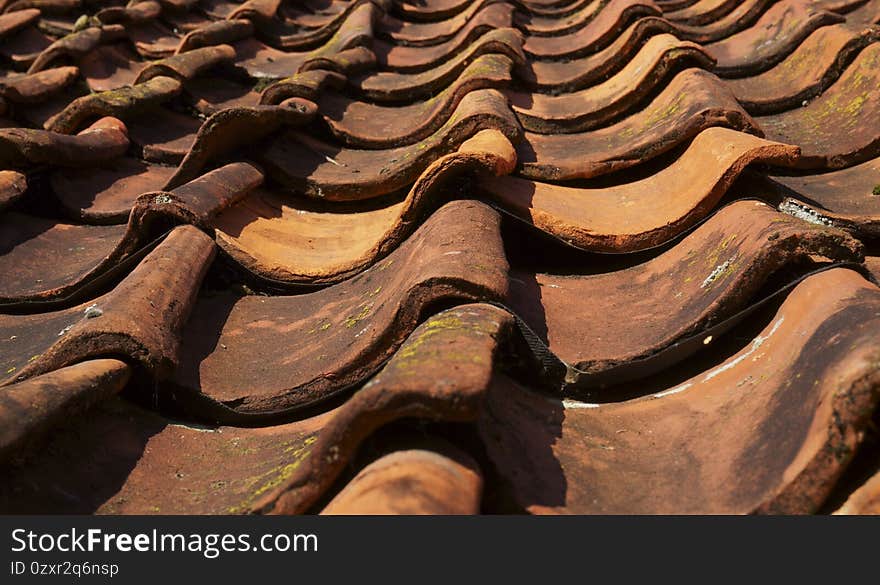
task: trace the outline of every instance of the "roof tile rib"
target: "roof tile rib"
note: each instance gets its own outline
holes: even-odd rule
[[[864,512],[876,509],[876,466],[854,451],[871,452],[880,395],[878,296],[879,129],[876,99],[879,0],[153,0],[91,4],[73,0],[0,0],[0,454],[0,512],[170,513],[756,513]]]

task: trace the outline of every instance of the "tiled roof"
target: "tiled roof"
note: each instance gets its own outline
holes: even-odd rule
[[[880,2],[874,0],[254,0],[0,0],[0,511],[7,513],[863,513],[880,511],[880,100]]]

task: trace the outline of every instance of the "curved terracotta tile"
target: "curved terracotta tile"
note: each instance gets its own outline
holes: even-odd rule
[[[412,46],[396,44],[377,39],[373,41],[372,48],[377,58],[377,62],[383,70],[412,73],[426,70],[439,64],[470,48],[480,37],[496,29],[511,27],[514,6],[504,3],[494,3],[488,5],[473,18],[450,39],[440,44],[429,46]]]
[[[424,22],[416,22],[403,20],[391,14],[386,13],[378,24],[378,32],[390,39],[394,44],[423,47],[441,44],[455,37],[459,31],[468,27],[469,23],[487,11],[496,12],[499,8],[492,8],[492,5],[500,2],[500,0],[475,0],[463,11],[449,18],[438,21]],[[511,26],[509,21],[505,26]]]
[[[518,80],[527,87],[546,93],[553,94],[578,90],[603,81],[623,68],[652,35],[666,33],[675,34],[675,26],[662,18],[646,17],[635,21],[608,46],[595,54],[568,60],[554,61],[532,61],[519,67],[517,71]]]
[[[352,279],[309,294],[273,297],[221,295],[200,299],[182,341],[185,355],[175,375],[174,396],[195,408],[201,402],[212,402],[236,413],[286,412],[307,407],[335,395],[352,385],[363,381],[396,351],[407,335],[414,330],[423,311],[439,303],[462,303],[479,299],[499,299],[507,291],[507,264],[500,239],[498,214],[477,202],[453,202],[440,209],[388,258]],[[252,351],[255,343],[263,349],[258,355]],[[469,245],[476,240],[482,244],[478,247]]]
[[[69,217],[91,224],[125,223],[138,197],[143,193],[160,190],[177,170],[173,167],[150,164],[133,158],[123,157],[92,168],[57,169],[50,176],[52,191]]]
[[[0,211],[1,211],[16,201],[23,195],[27,188],[27,178],[22,174],[14,171],[4,170],[0,172]]]
[[[450,152],[478,131],[488,129],[498,129],[514,142],[518,138],[520,129],[503,96],[497,90],[478,90],[467,94],[446,123],[433,134],[418,144],[382,150],[355,150],[321,142],[304,132],[292,131],[274,140],[259,157],[272,177],[286,187],[310,196],[331,201],[368,199],[393,192],[414,182],[419,175],[438,156]]]
[[[542,339],[559,359],[576,369],[575,376],[590,375],[654,355],[663,349],[731,315],[745,306],[773,274],[788,266],[806,262],[812,256],[847,261],[860,260],[862,244],[841,230],[812,224],[781,214],[762,202],[739,201],[728,205],[667,251],[644,263],[618,271],[590,276],[539,274],[528,272],[512,272],[510,306]],[[607,372],[603,379],[623,382],[622,376]],[[595,299],[601,299],[601,310],[595,311]]]
[[[642,0],[621,0],[611,3],[585,26],[571,33],[550,37],[527,37],[523,45],[523,50],[531,57],[540,60],[547,60],[580,57],[600,50],[608,46],[630,23],[639,18],[658,15],[660,11],[652,4],[646,3]]]
[[[297,98],[292,98],[276,106],[263,105],[251,107],[226,108],[214,114],[203,123],[192,146],[173,175],[164,186],[165,189],[171,189],[196,179],[204,170],[209,162],[217,159],[238,147],[255,142],[284,126],[297,127],[303,125],[313,118],[316,112],[316,107],[314,103]]]
[[[569,33],[584,27],[614,0],[610,2],[596,2],[590,1],[578,3],[579,7],[565,15],[557,13],[546,15],[531,14],[519,12],[517,22],[527,34],[537,37],[546,36],[556,36]],[[660,12],[653,3],[647,1],[646,5],[655,7],[657,16]]]
[[[191,309],[197,290],[214,254],[214,245],[210,238],[193,226],[181,226],[172,231],[125,279],[110,292],[80,306],[54,312],[28,315],[0,315],[0,329],[4,341],[1,385],[5,386],[89,359],[113,356],[126,357],[138,363],[159,379],[167,377],[174,368],[180,343],[179,333]]]
[[[35,449],[53,427],[88,410],[95,404],[119,392],[129,380],[131,370],[125,363],[114,359],[97,359],[79,363],[5,387],[0,397],[0,462],[18,462]]]
[[[275,49],[253,38],[244,39],[234,44],[237,56],[236,64],[246,70],[251,77],[260,78],[284,78],[317,66],[321,68],[330,68],[342,73],[360,71],[373,63],[363,58],[351,59],[365,51],[373,55],[364,45],[369,45],[372,35],[372,26],[348,25],[355,19],[349,18],[343,25],[325,44],[312,50],[293,52]],[[353,51],[358,47],[362,51]],[[349,54],[347,58],[342,53]]]
[[[877,369],[880,298],[876,288],[851,270],[836,269],[813,276],[796,287],[763,330],[743,348],[718,365],[671,388],[643,398],[612,404],[592,404],[547,398],[500,377],[489,393],[485,414],[478,425],[490,459],[504,479],[510,482],[510,497],[530,512],[609,513],[808,513],[817,510],[848,463],[880,395],[880,374]]]
[[[341,15],[325,26],[318,29],[304,30],[295,25],[291,27],[274,18],[266,20],[262,19],[252,19],[261,37],[271,46],[287,51],[302,51],[314,49],[323,43],[333,44],[336,37],[343,39],[350,44],[355,37],[361,38],[372,37],[373,25],[378,19],[382,11],[373,0],[354,0],[351,4],[351,10]],[[232,17],[236,17],[238,13],[233,13]]]
[[[695,25],[702,25],[711,23],[718,20],[733,11],[739,3],[737,0],[700,0],[689,6],[676,10],[664,10],[664,14],[669,20],[686,24]]]
[[[93,16],[103,24],[116,24],[139,23],[146,22],[158,18],[162,11],[161,3],[151,0],[145,0],[129,6],[112,6],[100,9]]]
[[[118,400],[107,400],[91,411],[86,425],[75,419],[65,428],[56,429],[42,456],[10,474],[0,486],[0,510],[9,511],[128,513],[243,513],[268,508],[270,503],[306,470],[308,492],[296,494],[294,505],[302,510],[325,492],[352,458],[359,443],[383,425],[395,420],[414,417],[458,421],[475,419],[489,379],[497,343],[493,336],[501,336],[510,324],[509,314],[489,305],[465,305],[427,319],[376,377],[340,408],[292,423],[256,428],[192,426],[173,422]],[[64,494],[75,494],[75,498],[33,489],[50,477],[64,485]],[[71,459],[79,463],[70,469]],[[275,511],[287,511],[279,504]],[[117,439],[108,443],[108,435]]]
[[[355,454],[358,445],[378,428],[397,419],[418,418],[439,421],[472,421],[478,417],[486,391],[493,377],[493,367],[501,340],[511,333],[512,317],[499,307],[483,304],[471,304],[450,309],[429,318],[413,332],[382,370],[337,410],[315,442],[311,456],[286,479],[253,503],[252,512],[293,514],[307,511],[332,484]],[[455,383],[442,383],[451,376]]]
[[[296,97],[316,102],[328,87],[337,90],[343,89],[347,81],[345,76],[335,72],[323,70],[309,70],[275,82],[264,89],[260,96],[260,105],[276,105],[289,98]]]
[[[723,17],[713,22],[702,25],[691,25],[680,22],[675,22],[678,36],[685,39],[701,43],[711,43],[725,38],[754,24],[757,19],[779,0],[742,0],[733,10]]]
[[[255,86],[250,83],[231,81],[219,76],[203,76],[198,78],[186,80],[184,84],[184,94],[190,106],[204,116],[210,116],[224,109],[243,107],[250,108],[260,105],[261,94],[255,90]]]
[[[467,94],[473,91],[492,88],[502,89],[511,83],[512,61],[504,55],[490,54],[477,57],[458,77],[453,83],[429,100],[403,106],[389,107],[356,100],[335,92],[326,92],[319,97],[318,107],[332,134],[347,146],[370,149],[403,146],[425,139],[440,128],[450,117]]]
[[[180,31],[176,31],[162,20],[154,20],[142,23],[126,25],[126,30],[138,54],[145,59],[161,59],[173,55],[180,45],[182,39]]]
[[[430,21],[445,18],[451,16],[466,9],[471,0],[441,0],[419,1],[404,0],[404,1],[394,3],[394,9],[413,20],[420,21]]]
[[[666,152],[691,139],[707,128],[721,126],[760,135],[760,129],[738,103],[733,95],[717,77],[700,69],[688,69],[677,75],[647,107],[613,125],[583,133],[544,135],[527,132],[518,147],[520,166],[519,174],[525,177],[555,181],[594,177],[633,166]]]
[[[555,95],[535,94],[511,91],[507,92],[512,106],[525,130],[545,134],[582,132],[608,123],[635,106],[677,71],[691,66],[710,68],[714,62],[699,45],[679,40],[670,34],[661,34],[648,39],[636,56],[619,72],[601,83],[580,91]]]
[[[811,34],[795,51],[779,64],[761,74],[743,78],[727,80],[728,85],[745,108],[751,113],[757,115],[767,115],[802,106],[804,102],[816,97],[831,85],[854,59],[856,55],[868,45],[880,41],[880,30],[870,27],[841,24],[821,28]]]
[[[127,43],[116,43],[97,47],[82,58],[78,62],[81,75],[92,92],[99,92],[112,90],[133,84],[136,77],[145,64],[137,53]]]
[[[10,76],[0,81],[0,96],[12,103],[30,104],[43,102],[53,94],[72,83],[80,75],[77,67],[67,66],[44,70],[34,74],[15,76]]]
[[[37,21],[40,16],[40,10],[31,8],[0,14],[0,38],[6,37]]]
[[[843,22],[843,17],[831,12],[813,9],[799,0],[784,0],[773,6],[752,26],[723,40],[706,45],[705,50],[718,61],[713,72],[724,77],[742,77],[759,73],[769,69],[780,62],[799,46],[810,34],[822,27]]]
[[[769,138],[802,147],[802,155],[797,164],[804,168],[840,168],[861,162],[880,154],[880,95],[876,91],[880,78],[880,43],[875,43],[865,48],[832,86],[805,107],[774,115],[758,118],[758,122]]]
[[[859,25],[876,24],[880,24],[880,0],[869,0],[868,2],[846,14],[847,22]]]
[[[747,165],[756,162],[789,166],[797,157],[797,148],[765,140],[746,134],[723,128],[710,128],[700,133],[677,160],[659,172],[636,181],[605,187],[585,188],[567,187],[510,177],[481,177],[478,182],[480,192],[500,204],[505,210],[532,225],[576,247],[603,252],[630,252],[652,247],[669,239],[708,214]]]
[[[147,110],[142,114],[128,123],[130,140],[139,148],[138,154],[140,158],[152,162],[177,165],[182,161],[192,148],[202,124],[202,120],[196,117],[159,106]]]
[[[138,74],[133,84],[141,84],[160,76],[172,78],[182,81],[188,80],[201,74],[222,63],[231,62],[235,56],[235,51],[230,45],[216,45],[192,50],[147,64]]]
[[[880,515],[880,472],[870,478],[862,485],[858,489],[854,491],[839,509],[833,513],[837,515]]]
[[[829,224],[849,230],[862,237],[875,237],[880,235],[880,159],[876,158],[864,163],[845,169],[815,175],[793,176],[771,176],[773,181],[785,187],[786,194],[790,194],[789,198],[783,201],[781,209],[810,221]]]
[[[7,482],[0,486],[0,509],[7,513],[24,513],[37,510],[64,513],[128,514],[240,514],[247,510],[253,501],[282,481],[308,457],[313,443],[327,416],[315,417],[298,422],[260,428],[214,427],[186,424],[138,407],[120,399],[110,399],[90,410],[87,424],[74,419],[53,431],[45,453],[10,471]],[[65,493],[33,489],[47,483],[50,477]]]
[[[499,29],[484,35],[467,50],[433,69],[419,73],[377,72],[372,74],[349,77],[350,84],[362,95],[377,102],[394,101],[411,101],[430,98],[435,92],[452,83],[476,56],[491,53],[499,53],[507,56],[516,63],[522,63],[526,60],[522,52],[521,34],[514,29]]]
[[[0,166],[16,168],[42,164],[51,164],[61,166],[73,166],[92,165],[121,156],[127,150],[129,142],[125,125],[115,118],[102,118],[84,130],[73,136],[48,131],[23,128],[0,128]]]
[[[249,38],[254,34],[254,27],[252,21],[244,20],[226,20],[214,22],[189,32],[184,36],[174,54],[180,54],[201,47],[232,43]]]
[[[108,25],[100,27],[92,27],[66,36],[53,43],[39,54],[28,69],[27,73],[35,73],[44,69],[54,60],[63,57],[75,59],[83,56],[99,45],[116,41],[125,38],[126,32],[124,27],[120,25]]]
[[[403,200],[363,210],[308,205],[267,191],[256,191],[237,205],[228,209],[214,220],[218,245],[231,258],[250,272],[274,283],[332,283],[351,276],[378,261],[402,242],[426,214],[426,210],[447,198],[450,181],[466,174],[487,173],[498,175],[510,173],[516,164],[515,152],[506,137],[496,130],[484,130],[462,144],[456,152],[439,158],[424,171]]]
[[[96,226],[92,225],[76,225],[15,213],[0,216],[3,225],[2,248],[5,252],[0,258],[0,264],[7,275],[0,287],[0,303],[20,305],[24,302],[59,298],[74,292],[88,284],[136,252],[157,234],[154,225],[165,226],[169,223],[188,223],[207,229],[208,222],[223,208],[233,204],[262,182],[262,174],[247,163],[233,163],[209,173],[170,192],[154,191],[140,195],[133,206],[127,225]],[[66,258],[63,270],[57,267],[59,255]]]
[[[49,131],[67,134],[73,133],[90,119],[109,116],[125,118],[141,114],[150,107],[172,99],[180,93],[182,88],[180,81],[170,77],[158,76],[136,85],[115,90],[87,95],[73,101],[62,111],[45,122],[44,127]]]
[[[464,453],[449,446],[441,444],[438,449],[412,449],[395,451],[379,458],[362,469],[321,511],[321,515],[462,515],[479,513],[483,483],[482,475],[476,462]]]
[[[26,71],[42,52],[52,44],[53,39],[42,33],[34,22],[22,27],[6,36],[0,44],[0,54],[11,62],[12,68],[18,71]]]

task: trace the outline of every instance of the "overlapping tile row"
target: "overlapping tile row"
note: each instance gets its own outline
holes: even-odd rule
[[[880,4],[875,0],[445,0],[163,1],[71,3],[51,0],[0,5],[0,459],[3,512],[193,513],[864,513],[876,510],[878,461],[852,463],[880,409],[880,291],[876,281],[880,208]]]

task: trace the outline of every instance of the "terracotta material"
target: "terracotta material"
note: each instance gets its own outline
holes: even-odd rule
[[[160,3],[152,0],[144,0],[128,6],[112,6],[103,8],[95,13],[95,18],[103,24],[117,24],[140,23],[150,21],[158,18],[161,13],[162,8]]]
[[[261,94],[254,90],[253,85],[236,81],[229,81],[208,76],[203,76],[198,78],[188,80],[184,82],[184,94],[192,107],[202,115],[209,116],[220,112],[228,108],[251,108],[259,105]]]
[[[38,164],[50,163],[61,166],[72,166],[91,165],[116,158],[125,152],[129,144],[125,125],[117,119],[109,117],[99,120],[74,136],[65,135],[47,131],[22,128],[0,128],[0,167],[17,168]]]
[[[380,30],[392,40],[394,44],[414,46],[427,46],[438,45],[451,39],[462,29],[466,28],[470,22],[476,19],[494,3],[499,0],[476,0],[468,5],[466,9],[448,18],[440,20],[424,21],[420,22],[407,19],[401,19],[391,14],[387,14],[381,19]]]
[[[203,121],[193,116],[179,113],[163,107],[155,107],[145,111],[140,115],[129,122],[129,134],[133,143],[138,146],[140,150],[139,154],[144,160],[163,164],[178,165],[192,148]]]
[[[770,139],[800,146],[803,151],[798,165],[805,168],[841,168],[865,161],[880,155],[880,94],[876,91],[880,78],[880,42],[867,46],[832,86],[806,106],[784,113],[758,118],[758,122]]]
[[[338,90],[344,87],[347,80],[345,76],[335,72],[323,70],[310,70],[278,81],[265,88],[260,95],[260,104],[267,105],[276,105],[289,98],[296,97],[313,101],[317,101],[326,89]]]
[[[9,77],[0,81],[0,96],[12,103],[29,104],[43,102],[50,96],[74,81],[80,72],[76,67],[69,66],[45,70],[34,74]]]
[[[371,45],[376,55],[378,65],[384,70],[410,73],[428,70],[464,51],[468,50],[479,38],[493,30],[511,27],[514,7],[506,3],[492,3],[485,7],[450,39],[440,44],[428,46],[417,46],[401,45],[376,39]]]
[[[251,107],[225,108],[208,118],[201,127],[194,142],[174,174],[165,185],[165,189],[171,189],[196,179],[203,173],[209,161],[216,160],[238,147],[253,143],[284,126],[297,127],[306,124],[315,114],[316,108],[314,103],[297,98],[292,98],[276,106],[263,105]]]
[[[4,170],[0,172],[0,211],[9,206],[21,197],[25,192],[27,188],[27,181],[25,175],[14,171]]]
[[[363,62],[349,64],[346,58],[338,55],[346,51],[367,45],[372,36],[372,20],[374,16],[374,5],[368,2],[358,7],[342,24],[338,30],[323,45],[310,50],[278,50],[252,38],[242,40],[234,44],[237,56],[237,64],[245,69],[252,77],[263,78],[284,78],[320,64],[323,68],[332,67],[342,73],[351,68],[357,70],[358,66],[363,67]]]
[[[690,66],[709,68],[715,63],[699,46],[693,43],[680,41],[672,35],[662,34],[649,38],[643,47],[621,71],[603,82],[576,92],[550,96],[541,94],[514,92],[508,93],[511,104],[525,130],[544,134],[581,132],[600,126],[616,119],[648,96],[676,72]]]
[[[557,357],[581,372],[596,373],[649,356],[733,314],[751,301],[770,276],[791,265],[808,262],[811,256],[827,258],[836,261],[858,261],[861,256],[861,243],[837,229],[812,224],[777,212],[763,202],[739,201],[725,207],[669,250],[648,261],[626,269],[591,276],[539,274],[531,272],[513,272],[512,277],[510,307],[528,323]]]
[[[676,28],[680,37],[692,41],[702,43],[709,43],[721,40],[752,25],[765,11],[778,0],[744,0],[735,4],[735,8],[724,16],[712,22],[701,25],[691,25],[679,21],[675,22]]]
[[[55,60],[64,57],[75,59],[83,56],[99,45],[120,40],[125,37],[125,28],[120,25],[109,25],[101,27],[92,27],[69,35],[53,43],[39,54],[28,69],[28,73],[35,73],[44,69]]]
[[[17,213],[9,213],[0,218],[3,224],[2,243],[6,254],[0,258],[0,265],[7,276],[0,287],[0,302],[10,303],[62,297],[82,287],[122,261],[158,235],[155,224],[162,228],[171,223],[189,223],[205,228],[210,219],[225,207],[233,204],[262,182],[262,174],[247,163],[234,163],[201,176],[197,179],[170,192],[161,191],[142,194],[136,201],[126,225],[94,226],[69,224]],[[60,256],[65,256],[64,270],[54,269]]]
[[[231,427],[211,427],[165,418],[152,411],[136,407],[127,401],[110,399],[92,409],[87,416],[71,420],[54,430],[43,454],[25,466],[4,470],[6,480],[0,487],[0,511],[17,514],[40,511],[46,513],[145,514],[240,514],[247,511],[253,501],[279,484],[308,458],[313,443],[327,415],[287,424],[254,429]]]
[[[0,315],[0,332],[3,377],[0,385],[8,385],[92,358],[115,356],[130,358],[159,379],[168,377],[175,365],[179,348],[179,333],[190,312],[199,285],[214,254],[214,246],[209,238],[193,226],[181,226],[169,234],[165,241],[145,258],[130,275],[110,292],[80,306],[54,312],[29,315]]]
[[[509,486],[509,497],[527,511],[585,513],[808,513],[817,510],[845,468],[880,397],[878,318],[880,299],[877,288],[852,271],[837,269],[819,274],[798,285],[762,330],[701,373],[683,375],[671,385],[656,384],[643,398],[599,405],[570,400],[562,401],[528,391],[512,381],[496,378],[479,425],[490,460]],[[650,386],[640,383],[641,395]]]
[[[88,95],[73,101],[63,111],[49,119],[44,125],[47,130],[64,134],[71,134],[83,126],[91,119],[109,116],[124,118],[134,117],[143,114],[148,108],[167,101],[179,94],[182,88],[179,80],[169,77],[159,76],[130,87]]]
[[[708,24],[718,20],[731,12],[739,3],[735,0],[701,0],[689,6],[676,10],[664,9],[664,15],[672,21],[680,22],[686,24],[697,25]]]
[[[183,38],[174,54],[180,54],[197,48],[236,42],[251,37],[254,31],[253,23],[249,20],[223,20],[205,25],[187,33]]]
[[[738,99],[749,112],[756,115],[772,114],[802,106],[804,102],[811,100],[826,90],[865,47],[872,43],[880,41],[880,29],[861,26],[854,26],[846,23],[822,27],[811,34],[783,61],[764,73],[738,79],[730,79],[726,82]]]
[[[501,343],[510,333],[512,321],[508,313],[492,305],[472,304],[447,310],[432,317],[414,331],[386,366],[335,413],[332,420],[314,444],[311,457],[291,475],[253,503],[253,512],[291,514],[308,510],[339,476],[361,442],[378,428],[395,420],[406,418],[417,418],[439,421],[473,421],[479,416],[487,389],[493,378],[492,366],[498,356]]]
[[[407,352],[392,359],[382,372],[342,407],[291,423],[254,429],[180,424],[117,400],[108,400],[80,419],[72,419],[65,427],[57,429],[42,455],[25,468],[10,470],[0,488],[0,511],[22,513],[33,511],[124,513],[244,513],[258,509],[268,510],[282,492],[276,511],[308,507],[330,487],[355,452],[359,443],[381,426],[395,420],[414,416],[437,420],[474,420],[490,375],[497,343],[493,336],[502,335],[510,320],[502,310],[486,305],[467,305],[430,318],[406,343]],[[307,492],[290,490],[302,477],[309,477]],[[63,490],[46,490],[39,487],[50,484],[63,486]]]
[[[544,16],[535,14],[521,15],[518,22],[530,36],[557,36],[570,33],[584,27],[598,15],[611,2],[578,2],[579,6],[575,11],[563,16],[558,13]],[[660,14],[659,9],[655,13]]]
[[[308,30],[304,30],[296,24],[289,26],[275,18],[251,18],[261,36],[272,46],[287,51],[300,51],[312,49],[328,41],[343,28],[351,28],[368,30],[378,18],[382,11],[377,7],[378,3],[371,0],[355,0],[349,4],[348,10],[337,16],[322,27]],[[229,18],[242,17],[246,16],[236,11]]]
[[[511,71],[513,64],[507,56],[496,54],[478,56],[458,77],[455,82],[429,100],[403,106],[389,107],[356,100],[334,92],[326,92],[318,99],[318,108],[334,136],[348,146],[360,148],[389,148],[412,144],[428,137],[447,122],[466,95],[472,91],[491,88],[502,89],[511,82]]]
[[[880,0],[870,0],[861,6],[851,11],[846,14],[847,22],[859,25],[876,24],[880,24]]]
[[[528,37],[523,47],[527,55],[539,60],[559,59],[581,57],[605,48],[631,23],[636,19],[647,16],[655,16],[660,13],[655,6],[642,0],[617,0],[612,2],[584,27],[567,34],[549,37]]]
[[[93,224],[116,223],[125,223],[136,200],[143,193],[161,189],[175,172],[175,168],[146,163],[133,158],[123,157],[92,168],[59,169],[53,172],[51,178],[51,186],[53,192],[71,219]]]
[[[675,34],[675,26],[663,19],[655,17],[644,17],[637,20],[629,26],[608,46],[592,55],[561,61],[532,61],[520,66],[517,71],[518,80],[530,89],[552,94],[575,91],[603,81],[623,68],[635,55],[647,39],[656,34],[668,33]]]
[[[815,9],[798,0],[784,0],[772,6],[752,27],[720,41],[706,45],[706,51],[718,60],[714,71],[719,75],[726,77],[742,77],[763,72],[780,62],[792,52],[813,32],[822,27],[843,22],[845,18],[834,13]]]
[[[761,135],[759,127],[740,106],[730,91],[717,77],[699,69],[688,69],[679,74],[643,109],[613,125],[583,133],[542,135],[526,132],[523,141],[518,147],[518,155],[521,165],[520,174],[525,177],[554,181],[594,177],[627,168],[653,158],[689,141],[707,128],[721,126]]]
[[[41,12],[37,9],[31,8],[0,14],[0,38],[7,37],[38,20]]]
[[[514,29],[498,29],[482,36],[466,51],[457,55],[452,59],[433,69],[419,73],[377,72],[366,75],[349,77],[350,84],[365,97],[375,102],[400,101],[412,101],[431,98],[433,94],[454,82],[471,61],[477,56],[489,53],[499,53],[505,55],[517,63],[522,63],[526,60],[522,52],[521,34]]]
[[[231,62],[235,56],[235,50],[230,45],[217,45],[196,49],[151,63],[142,69],[134,81],[135,84],[144,83],[159,76],[174,78],[181,82],[195,77],[222,63]]]
[[[467,0],[445,0],[415,1],[405,0],[395,4],[395,9],[410,19],[415,21],[419,21],[423,20],[430,21],[448,17],[460,12],[466,9],[469,3]]]
[[[519,127],[503,96],[495,90],[479,90],[466,94],[448,121],[433,134],[418,144],[383,150],[355,150],[320,142],[304,132],[291,131],[272,142],[259,159],[273,178],[285,186],[309,196],[330,201],[345,201],[368,199],[393,192],[414,182],[421,172],[437,157],[452,151],[478,131],[488,129],[500,129],[510,140],[517,140]]]
[[[484,130],[462,144],[456,152],[439,158],[424,171],[402,201],[361,209],[341,208],[337,205],[313,205],[266,190],[255,191],[239,204],[228,209],[215,219],[217,243],[225,253],[250,272],[275,283],[332,283],[352,276],[378,261],[399,245],[432,209],[451,196],[450,185],[453,180],[482,173],[501,175],[512,171],[516,163],[515,151],[505,136],[496,130]]]
[[[475,514],[479,512],[482,492],[482,475],[476,463],[465,453],[449,448],[442,451],[420,449],[395,451],[376,460],[364,468],[328,504],[320,514],[326,515],[456,515]]]
[[[782,204],[782,208],[789,212],[816,222],[834,225],[853,232],[861,237],[874,237],[880,235],[880,159],[873,159],[861,164],[845,169],[820,174],[797,176],[771,176],[772,180],[782,187],[783,194],[789,196]]]
[[[20,460],[32,453],[52,428],[70,418],[81,415],[95,404],[119,392],[129,380],[131,370],[124,362],[110,359],[97,359],[83,362],[23,381],[4,388],[0,400],[0,461]]]
[[[78,61],[80,72],[90,90],[94,92],[101,92],[115,89],[132,84],[140,71],[145,65],[141,60],[139,55],[126,43],[115,43],[97,47]]]
[[[880,515],[880,473],[873,476],[854,492],[851,495],[846,501],[835,513],[838,515]]]
[[[333,396],[373,374],[415,328],[424,310],[439,303],[453,304],[504,297],[507,286],[507,266],[498,230],[499,216],[487,207],[476,202],[458,202],[445,205],[387,258],[356,277],[329,288],[297,296],[239,296],[225,293],[201,299],[185,332],[182,345],[185,356],[175,374],[174,396],[196,412],[226,419],[238,413],[247,414],[289,412],[307,407]],[[254,342],[263,350],[253,353]],[[476,240],[482,244],[477,248],[469,245]]]
[[[639,180],[605,187],[585,188],[559,186],[511,177],[480,177],[479,190],[511,213],[526,222],[576,247],[603,252],[631,252],[659,245],[707,215],[746,166],[755,162],[782,165],[791,165],[797,158],[798,149],[724,128],[709,128],[698,135],[681,157],[664,169]]]

